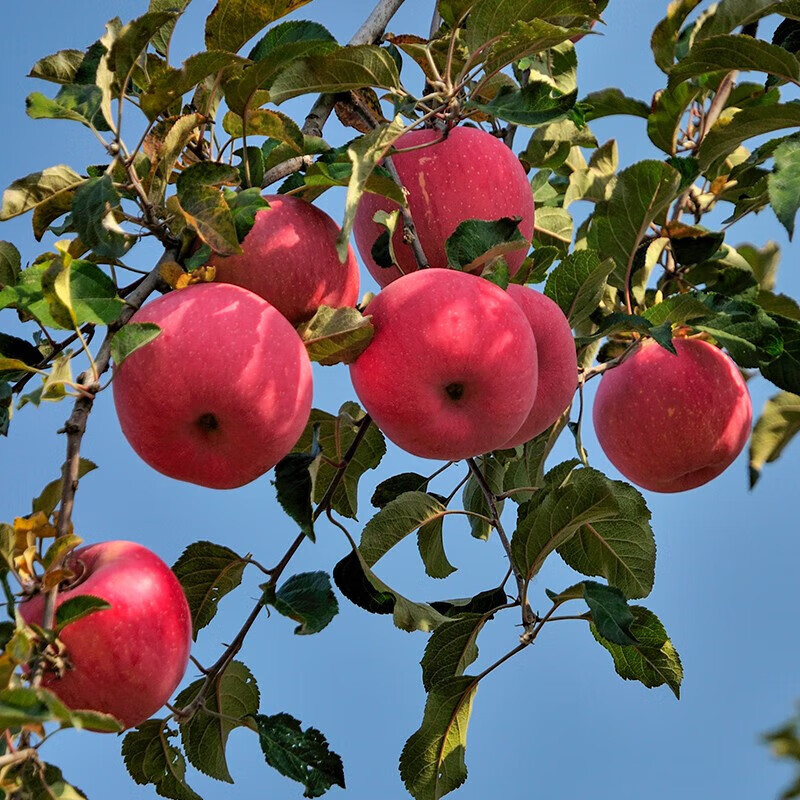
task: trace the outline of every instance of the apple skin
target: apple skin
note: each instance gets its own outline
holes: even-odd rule
[[[609,460],[632,482],[646,489],[667,493],[684,491],[698,487],[717,477],[736,459],[749,437],[752,418],[752,405],[746,384],[733,361],[719,349],[704,341],[696,339],[675,339],[677,357],[651,341],[645,342],[639,350],[620,365],[606,372],[600,382],[593,408],[594,427],[601,446]]]
[[[422,248],[431,267],[447,268],[446,241],[462,221],[473,219],[492,221],[504,217],[521,217],[519,229],[529,245],[534,229],[534,203],[531,187],[519,159],[501,140],[479,129],[461,127],[452,129],[442,140],[443,132],[431,129],[409,131],[397,141],[396,148],[417,147],[427,142],[438,143],[391,157],[408,195],[408,202]],[[381,268],[370,255],[374,243],[386,229],[372,220],[378,210],[393,211],[399,207],[386,197],[369,193],[363,195],[356,213],[354,229],[357,248],[370,273],[382,287],[401,276],[397,267]],[[411,247],[403,242],[402,223],[393,235],[393,247],[403,275],[417,270],[417,263]],[[525,245],[505,255],[512,276],[519,269],[529,250]]]
[[[538,389],[532,410],[520,430],[504,446],[510,448],[523,444],[541,433],[553,424],[570,404],[577,387],[577,358],[574,340],[569,322],[559,306],[547,296],[528,287],[511,284],[506,291],[520,307],[531,325],[537,347],[538,369]]]
[[[350,368],[354,388],[363,405],[389,439],[407,452],[425,458],[454,461],[499,449],[518,430],[530,412],[536,392],[537,380],[536,342],[524,313],[506,292],[483,278],[452,270],[427,269],[404,276],[379,293],[366,309],[375,327],[375,337]]]
[[[335,245],[340,228],[328,215],[312,204],[290,196],[265,196],[271,207],[256,213],[254,225],[243,241],[241,254],[227,257],[213,256],[208,263],[216,267],[216,281],[239,285],[256,293],[276,308],[295,326],[310,319],[321,305],[336,307],[356,306],[359,298],[359,267],[351,246],[344,265],[339,260]]]
[[[42,685],[55,693],[69,708],[93,710],[113,715],[127,728],[137,726],[158,711],[170,698],[185,674],[189,658],[192,636],[191,614],[180,583],[168,566],[154,553],[141,545],[125,541],[110,541],[79,548],[66,561],[79,576],[79,583],[58,593],[57,605],[80,595],[93,595],[106,601],[113,607],[96,612],[65,627],[60,636],[66,647],[71,668],[58,677],[55,673],[45,674]],[[25,622],[42,623],[46,595],[38,594],[18,606]]]
[[[112,384],[116,409],[124,435],[141,458],[157,471],[176,479],[218,489],[236,488],[255,480],[288,454],[302,433],[310,413],[312,394],[312,370],[304,345],[288,321],[266,301],[244,288],[227,284],[206,283],[174,291],[147,304],[132,317],[133,322],[152,322],[162,327],[161,335],[129,356],[115,372]]]

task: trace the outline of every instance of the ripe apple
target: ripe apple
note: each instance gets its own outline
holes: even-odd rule
[[[445,243],[461,222],[471,219],[494,220],[504,217],[521,217],[519,228],[526,241],[519,249],[505,255],[512,275],[518,270],[525,258],[534,228],[534,204],[532,191],[523,167],[512,151],[499,139],[479,129],[459,127],[446,134],[432,129],[409,131],[396,142],[397,149],[420,148],[394,155],[392,161],[408,194],[408,203],[419,237],[420,243],[431,267],[448,267]],[[371,251],[375,242],[386,229],[372,220],[378,210],[392,211],[399,207],[392,201],[376,194],[364,194],[356,213],[354,230],[357,247],[369,271],[382,287],[401,276],[416,271],[417,263],[411,246],[404,243],[402,225],[395,231],[392,243],[400,267],[381,268],[372,258]],[[424,148],[420,146],[431,142],[436,142]]]
[[[359,298],[359,267],[351,247],[345,264],[340,263],[336,250],[336,240],[340,230],[335,221],[314,205],[293,196],[265,196],[271,207],[257,212],[254,225],[243,241],[241,254],[227,257],[213,256],[208,262],[217,268],[217,281],[241,286],[259,295],[276,308],[295,326],[311,318],[321,304],[336,307],[355,306]]]
[[[193,286],[167,294],[147,304],[133,316],[133,322],[153,322],[162,328],[160,336],[131,354],[115,372],[113,384],[115,405],[123,433],[139,456],[155,469],[167,476],[213,488],[235,488],[255,480],[288,454],[303,431],[309,416],[312,392],[312,368],[303,343],[289,322],[271,305],[253,293],[236,285],[210,283]]]
[[[419,457],[454,461],[499,449],[518,431],[531,410],[537,387],[536,342],[524,313],[506,292],[483,278],[452,270],[430,269],[403,276],[379,293],[366,308],[375,327],[374,339],[350,368],[356,394],[381,429],[396,445]]]
[[[577,387],[577,359],[574,340],[569,322],[559,306],[547,296],[528,287],[511,284],[507,290],[512,299],[520,306],[531,326],[537,347],[538,371],[538,387],[533,407],[526,421],[505,446],[510,448],[523,444],[544,431],[557,420],[569,405]]]
[[[611,462],[632,482],[644,488],[660,492],[679,492],[701,486],[721,474],[738,456],[749,436],[752,417],[751,401],[745,382],[733,361],[715,346],[699,339],[678,339],[674,342],[678,355],[673,355],[653,341],[645,342],[638,351],[619,366],[606,372],[600,382],[593,408],[594,425],[600,445]]]
[[[162,707],[182,680],[188,664],[192,633],[191,615],[181,585],[172,571],[156,554],[141,545],[125,541],[110,541],[79,548],[65,562],[79,577],[74,585],[59,591],[57,605],[81,595],[97,596],[109,603],[112,608],[98,611],[65,627],[60,636],[66,647],[69,666],[62,674],[46,673],[42,685],[51,690],[70,708],[93,710],[113,715],[127,728],[139,725]],[[39,594],[20,604],[19,610],[25,622],[42,624],[46,595]]]

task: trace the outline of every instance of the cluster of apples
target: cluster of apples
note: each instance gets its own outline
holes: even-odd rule
[[[363,197],[355,222],[355,242],[369,270],[383,289],[366,307],[375,329],[374,338],[350,368],[354,389],[365,408],[391,441],[416,456],[453,461],[523,444],[552,425],[570,404],[579,376],[570,323],[556,303],[528,287],[512,284],[505,290],[477,275],[449,269],[445,243],[461,221],[516,217],[525,242],[505,256],[512,276],[520,269],[534,230],[534,205],[528,180],[517,157],[495,137],[474,128],[455,128],[446,136],[432,130],[409,132],[398,141],[394,164],[405,188],[421,246],[432,268],[419,272],[414,254],[400,229],[391,242],[398,266],[383,268],[372,259],[372,247],[385,229],[373,220],[377,211],[398,208],[391,200],[374,194]],[[318,208],[289,196],[272,196],[242,244],[242,255],[213,260],[218,280],[169,293],[142,307],[132,321],[157,323],[163,333],[118,365],[113,382],[115,403],[123,433],[144,461],[170,477],[220,489],[242,486],[263,474],[290,452],[307,424],[312,398],[312,367],[295,326],[309,319],[320,306],[355,306],[359,292],[358,266],[352,250],[342,265],[334,248],[339,226]],[[682,491],[712,480],[736,458],[748,436],[752,413],[745,382],[729,357],[705,341],[676,340],[677,356],[650,342],[602,378],[593,412],[599,442],[612,462],[633,482],[656,491]],[[192,623],[182,590],[174,575],[156,555],[134,543],[110,542],[75,551],[68,564],[81,578],[59,598],[88,593],[107,599],[113,606],[68,626],[62,633],[73,669],[45,681],[68,705],[110,712],[128,727],[143,721],[169,699],[187,669]],[[40,595],[20,606],[26,620],[41,622],[44,601]]]

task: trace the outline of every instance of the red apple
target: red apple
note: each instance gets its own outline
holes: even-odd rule
[[[459,460],[500,448],[520,429],[531,409],[537,386],[536,343],[524,313],[504,290],[482,278],[453,270],[424,270],[404,276],[383,290],[366,308],[376,329],[372,342],[350,368],[355,391],[368,412],[388,438],[404,450],[421,457],[445,460]]]
[[[721,474],[737,457],[748,439],[752,418],[752,407],[747,387],[736,365],[725,353],[707,342],[695,339],[676,339],[677,357],[652,341],[645,342],[638,351],[619,366],[605,373],[598,388],[593,411],[594,426],[601,446],[609,459],[630,481],[644,488],[660,492],[679,492],[701,486]]]
[[[237,286],[210,283],[191,286],[153,300],[134,315],[133,322],[151,322],[163,329],[158,337],[130,355],[115,372],[113,383],[115,405],[123,432],[134,450],[152,467],[170,477],[213,488],[234,488],[252,482],[289,453],[304,429],[310,413],[312,390],[311,364],[301,340],[288,321],[268,303],[250,291]]]
[[[569,322],[559,306],[548,297],[528,287],[511,284],[507,292],[523,311],[531,326],[537,347],[538,371],[538,388],[533,408],[520,430],[504,445],[508,448],[523,444],[541,433],[556,421],[570,404],[577,386],[577,359],[575,345]]]
[[[359,298],[359,267],[351,247],[345,264],[340,263],[336,249],[336,239],[341,229],[330,217],[314,205],[290,196],[265,196],[271,207],[257,212],[254,225],[243,241],[241,254],[227,257],[213,256],[208,262],[216,267],[218,281],[241,286],[259,295],[280,311],[294,326],[311,318],[321,304],[336,307],[355,306]]]
[[[494,220],[504,217],[521,217],[519,228],[526,241],[520,248],[507,254],[506,259],[513,275],[525,259],[534,228],[534,203],[531,188],[524,170],[515,154],[499,139],[479,129],[463,127],[453,129],[447,134],[431,129],[412,131],[403,135],[396,143],[398,149],[417,148],[426,143],[437,142],[429,146],[394,155],[392,160],[407,192],[409,208],[415,223],[421,245],[431,267],[448,267],[445,242],[462,221],[471,219]],[[386,229],[372,220],[378,210],[392,211],[399,207],[392,201],[376,194],[364,194],[358,208],[354,230],[357,247],[368,269],[379,284],[384,287],[401,275],[416,271],[417,263],[411,247],[403,242],[402,224],[394,233],[393,246],[400,269],[396,267],[382,268],[372,258],[371,251],[375,242]]]
[[[66,647],[70,667],[60,677],[54,673],[45,673],[42,685],[54,692],[69,708],[93,710],[113,715],[127,728],[138,725],[155,713],[167,702],[184,676],[190,654],[192,627],[190,612],[180,583],[168,566],[150,550],[133,542],[113,541],[82,547],[68,557],[67,564],[78,576],[77,584],[58,592],[58,606],[70,599],[83,595],[97,596],[109,603],[112,608],[99,611],[66,626],[60,636]],[[42,624],[45,596],[40,594],[20,604],[19,610],[25,622]]]

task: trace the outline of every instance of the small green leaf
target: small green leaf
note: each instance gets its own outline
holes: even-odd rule
[[[620,90],[615,88],[609,88],[591,93],[581,100],[581,104],[588,106],[585,116],[587,122],[616,115],[623,115],[646,118],[650,115],[650,108],[647,103],[627,96]]]
[[[207,49],[218,49],[236,52],[257,33],[268,25],[309,2],[311,0],[258,0],[254,2],[247,0],[219,0],[206,21],[205,30],[205,41]]]
[[[630,627],[634,621],[634,616],[623,593],[616,588],[607,586],[591,581],[583,581],[584,598],[592,614],[592,621],[597,632],[604,639],[612,643],[620,645],[634,645],[638,643],[631,633]]]
[[[246,561],[229,548],[206,541],[198,541],[186,548],[172,568],[184,589],[192,617],[193,627],[193,637],[196,641],[198,631],[210,623],[216,614],[219,601],[228,593],[240,585]]]
[[[4,285],[15,285],[21,267],[21,257],[19,251],[12,243],[5,241],[0,241],[0,289]]]
[[[614,268],[614,263],[610,258],[602,262],[596,250],[577,250],[563,260],[549,275],[545,287],[545,294],[559,305],[573,327],[581,325],[597,308],[605,291],[608,277]]]
[[[26,110],[29,117],[33,119],[61,119],[77,121],[91,127],[96,116],[100,109],[102,98],[101,90],[97,86],[83,85],[64,85],[53,100],[38,92],[31,93],[26,99]]]
[[[775,163],[774,171],[768,178],[769,197],[770,203],[778,218],[786,229],[791,240],[794,233],[795,220],[800,204],[800,140],[788,141],[777,148],[774,153]]]
[[[159,795],[176,800],[203,800],[185,783],[186,763],[183,754],[169,742],[178,733],[165,726],[165,720],[152,719],[143,723],[124,737],[122,745],[122,754],[129,773],[135,782],[141,785],[154,784]]]
[[[313,318],[299,327],[298,332],[306,347],[310,360],[328,366],[342,363],[349,364],[356,360],[367,347],[374,336],[374,328],[369,318],[356,309],[348,307],[336,308],[320,306]]]
[[[260,714],[254,716],[263,753],[268,764],[283,775],[302,784],[305,788],[304,797],[310,798],[322,796],[333,785],[345,788],[344,771],[341,758],[330,750],[327,740],[321,732],[311,726],[302,731],[301,722],[290,716],[284,713],[269,716]]]
[[[531,127],[535,127],[549,123],[568,115],[575,105],[577,98],[577,92],[563,94],[545,82],[532,82],[521,88],[503,86],[491,100],[483,103],[470,99],[465,108],[474,109],[514,124]]]
[[[367,565],[372,566],[393,547],[408,535],[427,523],[432,522],[448,513],[446,507],[434,497],[424,492],[407,492],[384,506],[366,525],[362,533],[359,549]]]
[[[301,635],[318,633],[326,627],[338,612],[338,603],[332,590],[330,578],[325,571],[297,574],[287,579],[277,591],[275,598],[271,603],[279,613],[300,623],[295,630],[296,634]]]
[[[520,218],[505,217],[494,221],[468,220],[461,222],[447,240],[445,247],[450,266],[468,272],[479,272],[481,268],[500,256],[528,247],[528,243],[519,230]]]
[[[241,252],[235,224],[231,210],[219,187],[239,185],[240,180],[238,172],[235,168],[222,164],[207,162],[202,162],[192,165],[183,171],[177,181],[177,193],[181,209],[189,225],[193,227],[204,242],[221,255],[233,255]]]
[[[555,25],[540,19],[533,19],[529,21],[519,20],[514,21],[508,30],[483,54],[484,68],[487,73],[495,72],[529,55],[545,51],[584,33],[583,29]]]
[[[63,490],[63,480],[60,476],[59,478],[47,484],[40,494],[32,502],[32,513],[40,511],[49,517],[60,502]],[[78,478],[80,479],[90,472],[97,468],[97,465],[88,459],[80,458],[78,468]]]
[[[55,621],[56,630],[60,631],[67,626],[76,621],[99,611],[112,608],[110,603],[101,598],[90,595],[77,595],[69,598],[60,604],[56,612]]]
[[[750,484],[752,488],[759,479],[763,466],[767,463],[773,463],[780,457],[786,447],[800,431],[800,396],[781,391],[767,401],[760,417],[754,427],[750,443]]]
[[[38,60],[31,69],[28,77],[37,78],[59,84],[71,84],[76,82],[76,75],[84,60],[85,54],[83,50],[68,49],[62,50]]]
[[[157,338],[160,334],[162,329],[154,323],[140,323],[132,322],[127,324],[115,333],[111,343],[111,356],[114,363],[117,368],[134,352]]]
[[[232,661],[228,667],[214,680],[210,689],[205,695],[204,704],[191,719],[180,724],[181,738],[186,755],[190,763],[203,773],[221,781],[233,783],[227,764],[226,753],[227,742],[231,731],[246,724],[245,718],[258,713],[260,699],[260,693],[254,677],[248,668],[240,661]],[[201,678],[184,689],[173,702],[176,707],[182,708],[191,704],[205,684],[206,678]]]
[[[311,453],[292,452],[276,465],[274,483],[279,503],[288,516],[297,523],[301,530],[311,541],[315,541],[311,498],[313,489],[313,476],[319,468],[321,450],[317,442],[312,442]]]
[[[630,632],[638,644],[624,646],[613,643],[601,637],[594,625],[590,626],[594,636],[612,655],[617,673],[624,679],[641,681],[648,689],[667,684],[676,697],[680,698],[680,687],[683,677],[683,670],[679,656],[659,619],[649,610],[640,606],[631,606],[634,619],[630,626]]]
[[[462,501],[464,510],[486,517],[492,518],[492,511],[489,506],[484,493],[473,474],[471,473],[462,493]],[[495,495],[502,493],[506,466],[503,462],[490,456],[485,456],[475,461],[490,488]],[[486,520],[470,516],[469,520],[472,537],[486,541],[489,537],[493,526]],[[496,503],[498,513],[502,513],[504,502],[500,501]]]
[[[428,479],[420,474],[411,472],[398,474],[387,479],[378,484],[371,498],[371,502],[374,507],[381,509],[404,493],[420,491],[424,493],[427,489]]]
[[[315,435],[326,459],[320,463],[314,485],[313,502],[319,503],[338,472],[337,466],[355,439],[360,421],[365,413],[354,403],[344,403],[337,417],[316,409],[312,410],[306,429],[296,444],[293,452],[309,452]],[[357,450],[344,471],[344,475],[333,495],[330,507],[344,516],[355,520],[358,506],[358,484],[361,477],[366,471],[377,467],[386,451],[386,444],[383,435],[375,425],[370,425]]]
[[[417,800],[436,800],[461,786],[467,778],[465,759],[467,730],[478,682],[473,676],[460,676],[443,680],[434,686],[428,695],[421,726],[406,742],[400,757],[400,775],[409,793]]]
[[[152,39],[152,47],[162,56],[167,57],[171,38],[178,18],[169,21],[159,29]],[[148,8],[148,12],[154,12],[173,11],[178,13],[182,13],[192,0],[150,0]]]
[[[478,657],[477,638],[487,620],[491,618],[491,614],[469,614],[441,625],[434,631],[429,639],[421,662],[423,687],[429,693],[436,685],[449,678],[462,676],[464,672]]]
[[[178,15],[171,11],[154,11],[146,13],[122,27],[114,38],[108,57],[109,68],[115,73],[117,83],[122,89],[128,84],[131,73],[153,37],[167,24],[176,20]]]
[[[124,232],[117,221],[117,215],[120,211],[121,200],[110,174],[105,174],[101,177],[92,177],[75,190],[71,206],[75,228],[84,244],[98,256],[114,259],[121,258],[135,240],[133,236]]]

